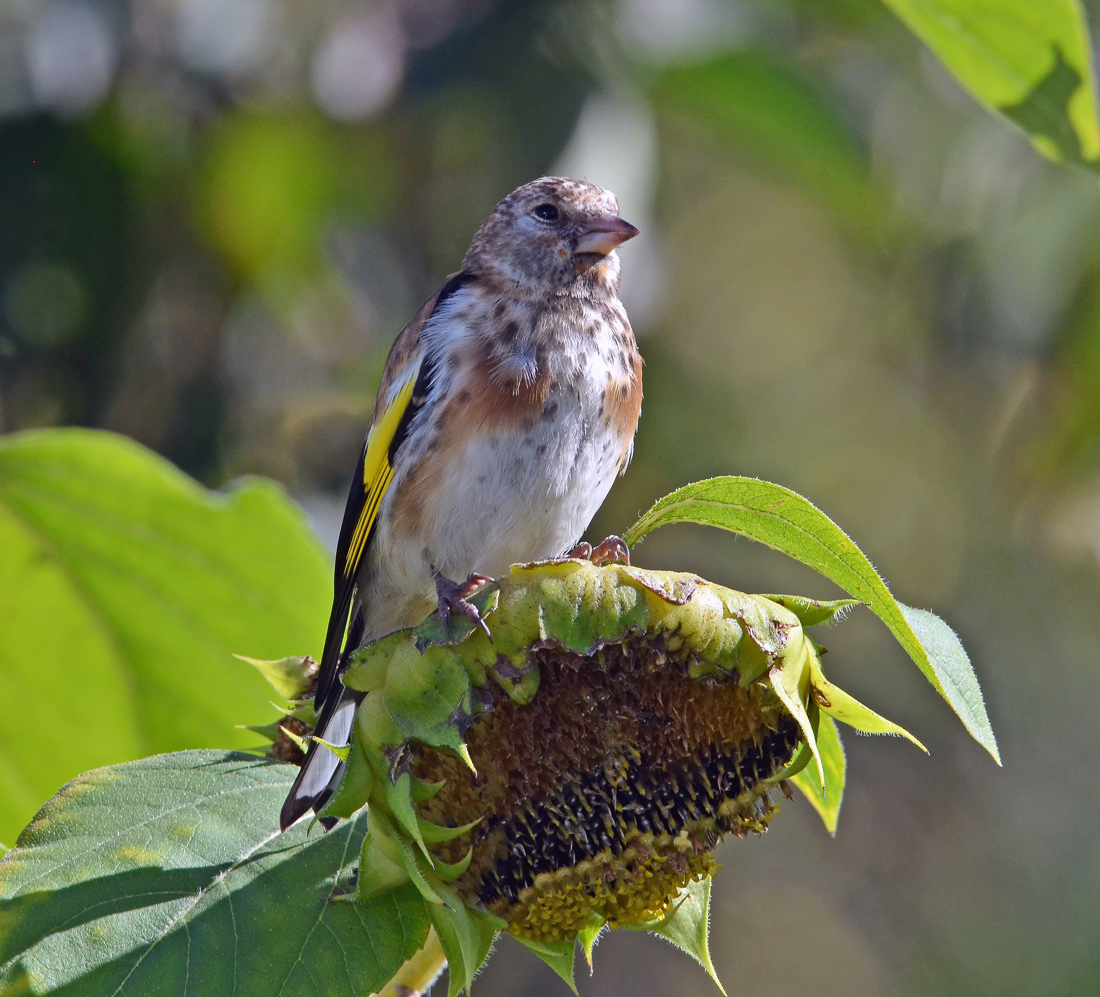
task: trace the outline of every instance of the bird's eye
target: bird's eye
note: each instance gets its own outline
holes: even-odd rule
[[[559,211],[557,207],[549,203],[539,204],[534,210],[533,214],[540,219],[547,222],[552,222],[558,220],[559,216]]]

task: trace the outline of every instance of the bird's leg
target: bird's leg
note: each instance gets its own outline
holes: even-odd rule
[[[487,637],[491,639],[491,635],[485,622],[476,606],[469,602],[469,597],[483,585],[494,581],[488,576],[471,572],[463,583],[455,582],[439,573],[434,575],[438,602],[438,610],[445,626],[449,627],[451,616],[456,610],[464,615],[483,631]]]
[[[625,541],[617,535],[611,535],[606,538],[593,549],[591,558],[592,562],[598,565],[613,563],[620,563],[630,566],[630,551]]]
[[[612,534],[595,547],[582,540],[568,553],[567,557],[590,560],[594,565],[600,566],[613,563],[630,564],[629,548],[623,539]]]
[[[592,556],[593,549],[591,544],[582,540],[571,550],[565,556],[568,558],[590,560]]]

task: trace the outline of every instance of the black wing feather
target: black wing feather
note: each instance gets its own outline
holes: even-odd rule
[[[334,570],[334,596],[320,666],[314,707],[319,711],[342,688],[337,679],[345,646],[344,636],[355,594],[359,564],[369,549],[374,533],[373,525],[364,545],[359,563],[347,570],[347,556],[366,498],[363,486],[363,476],[367,447],[365,442],[350,487],[337,547]],[[431,395],[438,368],[438,356],[423,357],[410,401],[398,425],[388,451],[389,462],[393,465],[398,452],[411,431],[413,421]],[[448,279],[440,289],[425,325],[449,298],[476,279],[475,275],[460,271]],[[350,640],[346,650],[355,650]],[[357,647],[361,633],[354,642]]]

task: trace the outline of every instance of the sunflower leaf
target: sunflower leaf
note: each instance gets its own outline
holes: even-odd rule
[[[713,478],[687,485],[658,500],[623,536],[631,548],[654,529],[673,522],[688,522],[714,526],[757,540],[796,559],[820,572],[867,606],[881,618],[930,683],[950,705],[975,740],[1000,764],[999,753],[974,670],[959,640],[942,620],[930,613],[904,606],[896,601],[866,556],[833,521],[802,496],[782,486],[750,478],[732,476]]]
[[[278,811],[297,769],[229,751],[190,751],[94,770],[73,781],[47,803],[0,865],[0,902],[4,911],[4,931],[0,941],[0,993],[113,994],[128,997],[156,994],[235,994],[241,997],[317,994],[317,980],[325,980],[325,994],[353,997],[379,990],[426,938],[429,921],[424,902],[407,881],[367,902],[335,902],[359,855],[367,821],[363,815],[320,835],[303,820],[281,835],[277,830]]]

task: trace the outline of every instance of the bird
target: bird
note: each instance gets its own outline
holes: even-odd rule
[[[352,481],[336,549],[333,600],[315,689],[316,735],[279,815],[283,831],[311,811],[319,813],[339,782],[345,764],[325,745],[348,745],[360,694],[344,687],[340,678],[352,651],[388,633],[421,623],[437,607],[445,617],[458,610],[485,627],[468,597],[480,584],[507,571],[511,563],[593,553],[580,538],[631,456],[642,403],[642,361],[619,291],[621,266],[616,249],[639,231],[620,217],[616,195],[591,183],[564,177],[544,177],[517,188],[497,204],[475,234],[457,272],[425,301],[394,342],[384,367],[371,424]],[[613,537],[597,548],[597,556],[616,556],[622,542]]]

